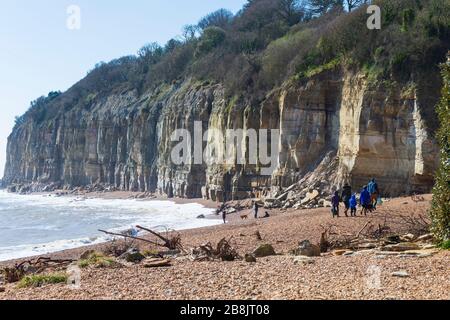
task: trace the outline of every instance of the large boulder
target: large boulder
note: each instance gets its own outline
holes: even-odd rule
[[[307,193],[304,199],[302,199],[301,204],[302,205],[303,205],[307,204],[313,200],[314,200],[319,197],[320,194],[318,190],[309,190],[311,191]]]
[[[298,248],[294,250],[294,254],[297,255],[302,256],[313,257],[317,257],[321,255],[321,251],[319,246],[317,245],[312,244],[309,240],[305,240],[301,242],[300,242]]]
[[[268,244],[266,244],[259,246],[253,253],[254,257],[258,258],[276,255],[276,253],[272,245]]]
[[[249,263],[253,263],[257,262],[256,257],[252,254],[246,254],[245,257],[245,261]]]
[[[134,263],[138,263],[145,259],[145,256],[138,251],[140,250],[134,249],[130,249],[119,257],[119,258],[124,260],[128,262]]]

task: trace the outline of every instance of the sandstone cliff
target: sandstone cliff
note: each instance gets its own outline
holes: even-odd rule
[[[435,127],[434,104],[438,100],[440,84],[438,76],[407,83],[370,81],[363,73],[338,68],[332,71],[326,71],[301,82],[289,81],[268,93],[263,101],[256,102],[244,96],[226,98],[221,83],[203,83],[188,79],[139,94],[134,90],[113,93],[87,104],[85,108],[54,110],[42,121],[29,119],[17,125],[8,140],[7,163],[3,180],[5,184],[32,183],[39,187],[53,183],[62,187],[72,187],[98,183],[108,184],[122,190],[159,192],[172,196],[193,198],[201,196],[220,201],[248,197],[256,190],[272,195],[297,182],[306,188],[316,187],[327,194],[347,181],[358,189],[372,177],[378,178],[384,194],[392,196],[412,192],[428,192],[433,184],[433,174],[437,166],[438,149],[432,137]],[[192,131],[195,121],[201,121],[203,130],[216,129],[223,133],[227,129],[277,129],[281,131],[276,153],[277,165],[271,176],[261,175],[261,165],[188,164],[174,166],[169,155],[175,143],[170,139],[173,130],[183,128]],[[244,142],[242,153],[248,154],[247,146]]]

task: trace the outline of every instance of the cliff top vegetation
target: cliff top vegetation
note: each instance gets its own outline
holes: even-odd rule
[[[261,101],[269,91],[287,81],[301,81],[320,72],[341,66],[363,70],[373,79],[389,79],[403,82],[414,81],[416,76],[425,70],[439,72],[439,65],[444,59],[450,44],[450,3],[446,0],[377,0],[373,1],[355,0],[248,0],[247,4],[235,15],[224,9],[211,13],[194,25],[185,26],[181,36],[171,39],[163,46],[156,43],[151,43],[141,48],[136,55],[123,57],[106,63],[100,62],[81,80],[64,93],[53,92],[34,101],[25,115],[16,118],[16,125],[20,125],[29,119],[39,123],[58,113],[76,109],[87,110],[98,100],[110,94],[135,90],[137,94],[142,94],[160,86],[176,84],[190,78],[209,83],[220,83],[225,87],[227,98],[244,95],[255,101]],[[370,3],[381,7],[381,30],[371,30],[367,29],[367,7]]]

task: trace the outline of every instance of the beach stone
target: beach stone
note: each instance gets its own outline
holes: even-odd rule
[[[319,197],[320,194],[318,190],[312,190],[306,194],[305,198],[301,200],[301,205],[303,205],[307,204],[312,201]]]
[[[297,256],[293,258],[294,264],[313,264],[315,263],[315,259],[311,258],[312,257],[302,256]]]
[[[433,234],[424,234],[426,235],[419,236],[416,240],[417,242],[424,241],[428,241],[433,239]]]
[[[232,214],[237,212],[238,211],[234,208],[230,208],[227,210],[226,211],[227,214]]]
[[[319,246],[312,244],[309,240],[305,240],[299,243],[299,247],[295,250],[294,251],[295,255],[311,257],[320,256],[321,252]]]
[[[162,251],[158,252],[158,254],[164,257],[175,257],[180,254],[181,254],[181,250],[176,249],[174,250],[170,250]]]
[[[150,268],[167,267],[171,266],[171,261],[167,259],[149,258],[150,259],[145,259],[143,262],[143,266],[146,268]]]
[[[358,247],[360,249],[373,249],[377,247],[376,244],[372,243],[362,243],[364,244],[359,244]]]
[[[399,271],[397,271],[392,273],[391,275],[395,277],[399,277],[404,278],[409,277],[409,273],[408,275],[407,271],[403,270]]]
[[[33,274],[37,273],[38,269],[36,267],[29,265],[24,266],[24,270],[23,268],[25,274]]]
[[[435,249],[422,249],[420,250],[416,250],[406,251],[402,253],[405,255],[409,255],[416,256],[420,258],[428,257],[433,255],[439,252],[439,250]]]
[[[197,216],[197,219],[205,219],[206,218],[205,215],[201,214],[202,215]]]
[[[381,251],[388,251],[401,252],[405,251],[416,250],[420,249],[420,248],[417,244],[413,243],[399,243],[397,244],[387,245],[381,248]]]
[[[252,254],[246,254],[245,257],[245,261],[249,263],[255,263],[257,262],[256,257]]]
[[[118,258],[125,260],[126,262],[138,263],[145,259],[145,256],[140,253],[137,249],[130,249]]]
[[[389,251],[383,251],[381,252],[377,252],[377,254],[387,256],[397,256],[401,254],[401,252]]]
[[[272,245],[268,244],[264,244],[264,245],[259,246],[253,253],[254,256],[258,258],[276,255],[276,253]]]
[[[391,235],[393,236],[389,236],[384,239],[385,241],[386,242],[390,244],[396,244],[401,242],[400,236],[396,235]]]
[[[349,251],[346,250],[344,249],[342,250],[335,250],[331,253],[333,253],[333,255],[337,256],[341,256],[345,254],[345,253]]]
[[[400,237],[401,240],[405,242],[412,241],[415,239],[415,235],[410,233],[409,233],[407,234],[406,234]]]
[[[332,205],[331,201],[329,201],[325,199],[323,199],[323,198],[318,201],[318,206],[321,207],[332,207]]]
[[[0,292],[5,292],[6,290],[6,288],[1,286],[0,287]]]

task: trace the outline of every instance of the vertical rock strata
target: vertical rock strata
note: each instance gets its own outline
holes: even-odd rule
[[[7,163],[3,180],[4,185],[19,183],[33,183],[40,186],[52,183],[70,187],[99,183],[108,184],[122,190],[160,192],[172,196],[192,198],[205,197],[220,201],[247,197],[256,189],[278,190],[306,178],[313,184],[329,190],[348,181],[358,188],[372,177],[378,178],[384,192],[392,196],[416,191],[421,192],[429,191],[432,187],[438,152],[436,144],[432,138],[434,102],[438,100],[439,84],[431,89],[420,83],[409,84],[370,83],[363,75],[346,71],[333,71],[320,74],[302,83],[290,83],[268,93],[264,101],[256,103],[245,97],[225,98],[222,84],[204,84],[190,80],[140,95],[133,91],[110,95],[98,100],[87,109],[74,108],[68,111],[58,111],[40,122],[30,119],[15,127],[8,140]],[[195,121],[200,121],[204,133],[208,128],[211,132],[202,146],[207,148],[220,132],[225,136],[226,129],[242,129],[244,134],[250,129],[276,129],[280,131],[279,147],[276,156],[276,168],[271,175],[261,175],[261,164],[190,163],[177,165],[171,161],[172,148],[180,142],[171,142],[171,136],[175,129],[186,129],[193,134]],[[241,153],[249,155],[248,144],[243,140]],[[223,145],[213,152],[226,152]],[[320,171],[327,166],[327,173]]]

